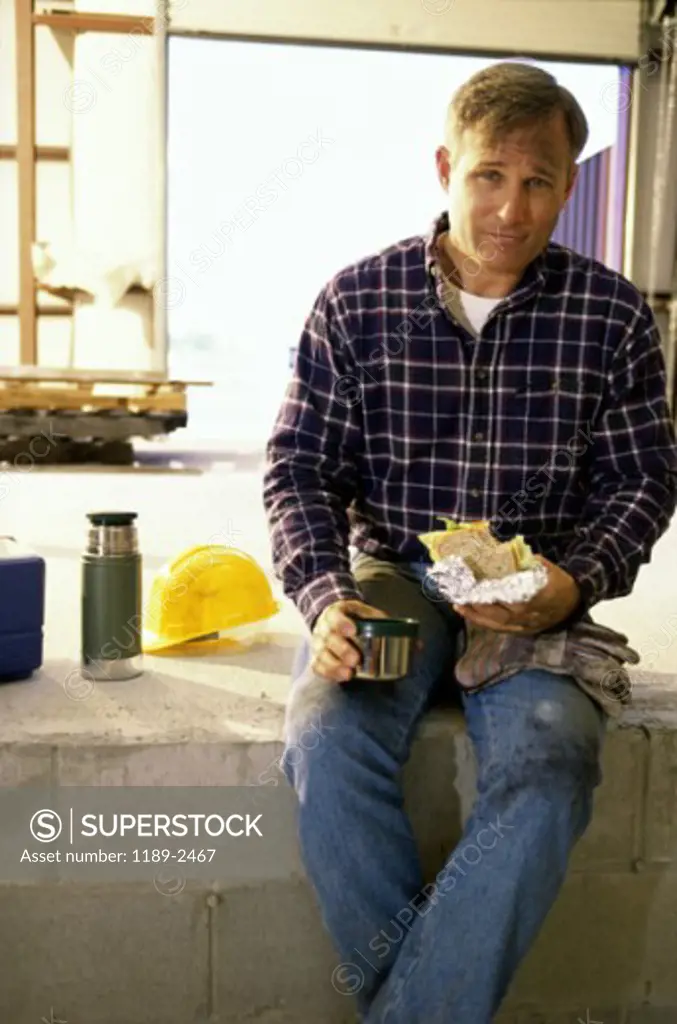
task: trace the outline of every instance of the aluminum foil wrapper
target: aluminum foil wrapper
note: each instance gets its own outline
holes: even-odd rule
[[[509,603],[520,603],[528,601],[546,585],[548,578],[547,568],[540,564],[532,569],[519,571],[499,579],[477,581],[474,574],[460,556],[449,556],[432,565],[427,574],[441,595],[452,604],[479,604],[500,602]]]

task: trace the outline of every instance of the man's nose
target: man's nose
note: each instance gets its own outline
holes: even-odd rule
[[[522,188],[512,188],[509,193],[505,195],[503,203],[499,207],[498,214],[501,224],[506,227],[522,223],[525,219],[527,200],[525,192]]]

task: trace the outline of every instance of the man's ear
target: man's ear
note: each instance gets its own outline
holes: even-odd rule
[[[449,151],[445,145],[440,145],[436,152],[436,162],[439,180],[442,186],[445,190],[448,188],[451,169],[451,163]]]

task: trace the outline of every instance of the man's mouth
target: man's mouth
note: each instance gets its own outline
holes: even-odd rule
[[[501,232],[502,233],[490,233],[489,238],[498,251],[509,250],[515,249],[519,247],[526,241],[526,235],[509,234]]]

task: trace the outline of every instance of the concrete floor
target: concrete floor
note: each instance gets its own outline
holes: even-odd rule
[[[264,515],[260,500],[261,474],[258,455],[220,456],[216,462],[203,455],[198,466],[181,452],[168,468],[161,464],[158,451],[164,456],[164,448],[147,446],[143,465],[131,468],[78,467],[36,468],[27,472],[0,473],[0,531],[13,536],[45,557],[46,565],[45,659],[78,658],[79,632],[80,556],[87,537],[87,511],[106,509],[138,511],[137,523],[144,570],[144,591],[147,595],[153,576],[165,561],[197,543],[215,542],[242,548],[257,559],[267,573],[271,571]],[[294,635],[300,632],[303,624],[294,607],[285,601],[285,609],[264,627]],[[164,658],[156,660],[165,672],[174,663]],[[281,588],[272,580],[275,597],[281,598]],[[283,669],[291,668],[291,651]],[[296,641],[288,639],[285,648]]]
[[[144,586],[149,586],[154,573],[166,559],[197,543],[213,541],[243,548],[270,573],[270,555],[261,497],[262,457],[258,452],[183,453],[177,445],[172,459],[172,444],[139,446],[142,465],[128,469],[65,467],[48,469],[37,466],[0,472],[0,531],[15,536],[47,559],[47,593],[45,654],[47,658],[77,657],[79,629],[79,557],[86,538],[86,512],[106,508],[137,510],[140,542],[144,560]],[[634,592],[627,597],[597,605],[594,618],[625,633],[643,657],[641,667],[649,671],[677,673],[677,584],[674,577],[677,564],[677,520],[655,547],[651,563],[641,568]],[[284,610],[265,627],[288,637],[283,646],[290,651],[285,665],[270,666],[275,673],[285,672],[291,664],[291,649],[303,627],[297,611],[285,600]],[[280,587],[273,581],[275,595],[281,597]],[[168,659],[163,658],[163,670],[167,671]]]

